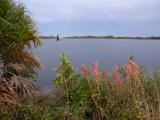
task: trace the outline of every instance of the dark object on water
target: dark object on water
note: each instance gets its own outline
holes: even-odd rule
[[[57,39],[55,40],[59,41],[60,39],[58,33],[57,35]]]

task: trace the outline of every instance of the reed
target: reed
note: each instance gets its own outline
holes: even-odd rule
[[[76,70],[70,63],[68,58],[64,54],[61,55],[60,64],[55,70],[58,76],[53,80],[56,87],[53,91],[49,92],[48,93],[46,89],[47,94],[42,93],[38,91],[38,94],[33,95],[20,101],[11,109],[10,108],[10,113],[2,112],[1,108],[0,117],[2,113],[2,115],[9,116],[9,118],[20,119],[20,118],[32,120],[33,119],[43,119],[50,120],[54,119],[63,120],[61,119],[70,120],[129,120],[160,120],[160,99],[159,95],[160,87],[160,76],[159,72],[154,72],[151,74],[146,74],[143,70],[140,65],[138,65],[134,59],[129,59],[127,64],[123,65],[115,66],[112,70],[112,74],[109,74],[106,69],[102,69],[98,66],[98,62],[94,61],[91,67],[83,64],[80,69],[81,73],[79,75],[74,71]],[[29,86],[25,88],[30,88]]]

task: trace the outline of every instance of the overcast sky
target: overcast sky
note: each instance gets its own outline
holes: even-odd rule
[[[118,35],[141,36],[148,36],[153,35],[160,36],[160,0],[16,0],[23,2],[28,10],[31,12],[34,19],[37,23],[37,27],[41,35],[46,35],[59,34],[63,36],[72,35]]]

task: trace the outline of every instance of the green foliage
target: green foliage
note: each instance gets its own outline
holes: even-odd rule
[[[64,85],[64,82],[70,79],[71,79],[71,78],[75,71],[75,68],[72,66],[71,65],[68,58],[64,55],[64,53],[60,55],[60,65],[56,68],[54,70],[57,74],[56,78],[53,80],[53,83],[58,86]]]
[[[5,110],[3,105],[0,104],[0,120],[9,120],[10,118],[9,113]]]
[[[56,86],[62,90],[60,93],[56,91],[53,93],[44,96],[39,94],[31,99],[27,98],[19,103],[8,113],[0,109],[0,117],[3,115],[6,120],[9,118],[15,119],[32,120],[36,119],[43,120],[139,120],[143,119],[148,120],[153,119],[158,120],[160,117],[160,108],[159,89],[160,91],[159,81],[160,79],[159,72],[155,72],[151,75],[146,75],[137,65],[133,60],[129,60],[128,65],[120,66],[118,70],[117,67],[112,71],[114,71],[113,76],[109,76],[103,72],[101,73],[100,69],[97,66],[90,69],[85,66],[81,70],[82,74],[74,74],[75,69],[70,63],[67,57],[63,53],[60,58],[61,58],[60,66],[55,69],[56,70],[58,79],[56,77]],[[121,83],[117,85],[117,81]],[[53,95],[55,97],[50,97]]]
[[[37,59],[27,50],[29,49],[33,46],[37,47],[40,43],[37,33],[35,29],[35,24],[32,19],[31,16],[26,10],[23,4],[14,2],[14,0],[0,0],[0,61],[3,63],[4,71],[6,70],[8,64],[21,64],[25,65],[26,69],[23,72],[30,74],[29,72],[32,72],[34,67],[39,67],[39,64]],[[16,69],[12,70],[13,69],[8,69],[9,71],[15,73],[13,74],[19,75],[17,71],[15,72]],[[17,68],[20,66],[16,67]]]
[[[49,119],[47,120],[65,120],[63,119],[67,116],[65,116],[65,111],[64,106],[56,102],[53,102],[51,103],[47,106],[46,111],[48,113],[48,117]]]
[[[44,120],[45,117],[44,112],[41,108],[36,106],[28,105],[17,104],[15,108],[13,110],[11,116],[12,119],[13,117],[13,120]]]
[[[67,68],[72,66],[61,63],[70,63],[68,62],[61,62],[60,68],[64,69],[59,69],[61,84],[56,84],[64,87],[64,97],[66,97],[63,111],[68,113],[67,118],[75,117],[79,119],[90,120],[99,120],[106,119],[104,120],[113,119],[123,120],[126,119],[151,119],[151,118],[155,119],[159,118],[159,102],[158,82],[156,82],[160,77],[155,74],[150,78],[149,76],[145,75],[143,71],[141,71],[140,67],[134,62],[133,58],[130,57],[127,65],[118,67],[118,69],[115,69],[116,71],[113,76],[113,79],[106,76],[105,78],[99,74],[101,74],[97,67],[91,68],[94,69],[90,72],[88,71],[89,69],[85,67],[83,72],[83,76],[81,75],[74,75],[72,72],[68,72],[71,69]],[[62,57],[61,61],[69,61]],[[67,72],[70,77],[66,77],[65,73]],[[66,72],[62,71],[64,70],[69,70]],[[96,67],[98,65],[95,63]],[[96,81],[98,77],[98,82]],[[116,84],[119,83],[121,84]]]

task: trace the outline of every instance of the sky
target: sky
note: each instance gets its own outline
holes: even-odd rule
[[[104,35],[127,36],[160,36],[160,0],[16,0],[24,3],[27,9],[32,15],[37,25],[38,30],[40,35],[49,35],[60,34],[61,36],[84,35]]]

